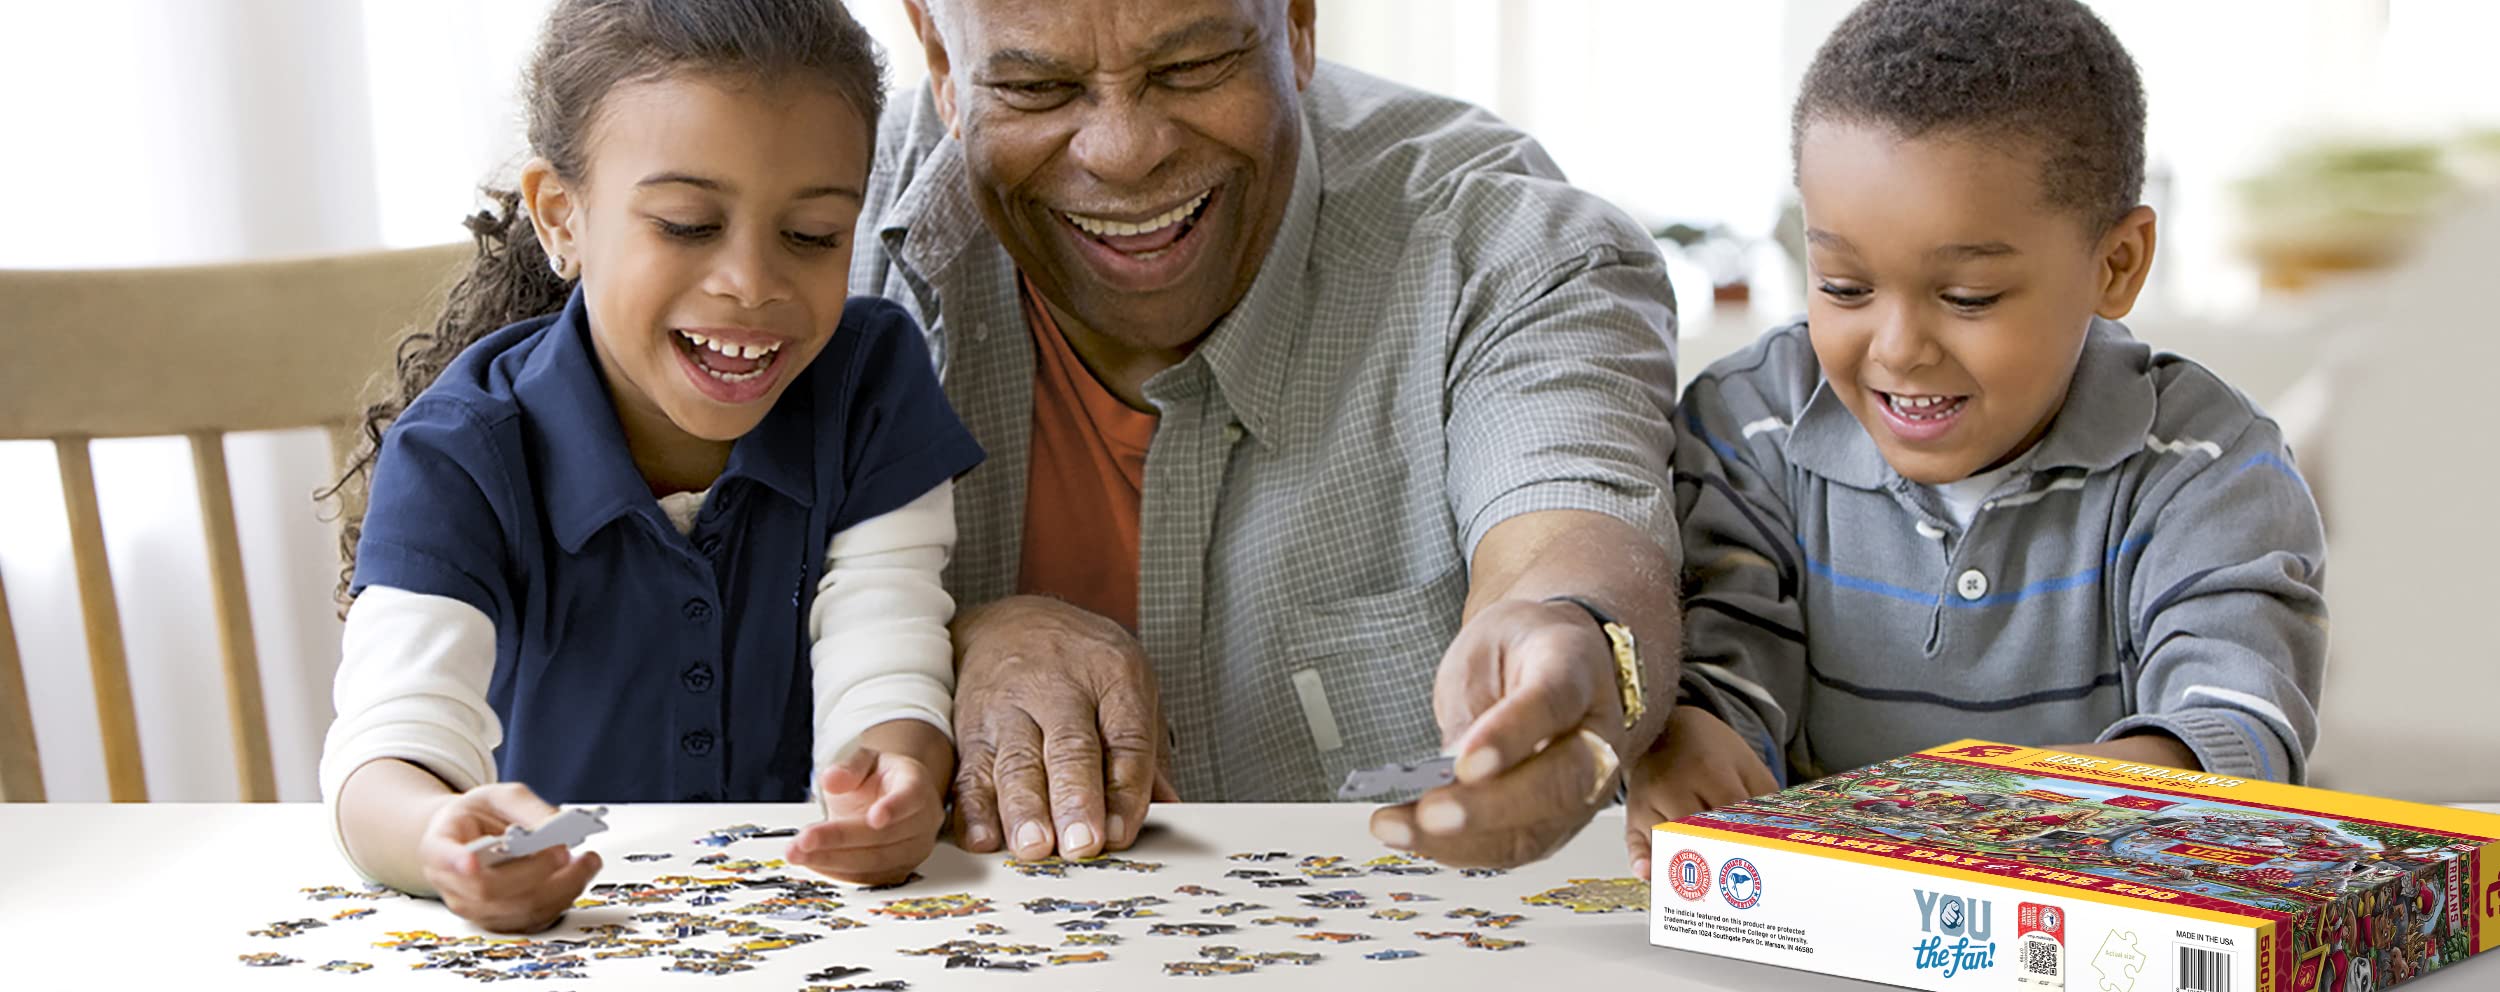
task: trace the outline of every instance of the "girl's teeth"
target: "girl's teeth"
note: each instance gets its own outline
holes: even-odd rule
[[[717,341],[692,332],[680,331],[679,333],[697,346],[729,358],[754,359],[777,352],[781,345],[777,343],[762,346],[737,344]]]

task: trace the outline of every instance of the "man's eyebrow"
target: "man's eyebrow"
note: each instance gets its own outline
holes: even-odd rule
[[[1156,62],[1195,45],[1210,44],[1245,45],[1255,37],[1256,28],[1237,19],[1218,15],[1211,15],[1162,33],[1148,45],[1143,61]],[[997,74],[1017,70],[1048,76],[1073,76],[1080,70],[1067,60],[1026,48],[1005,48],[991,54],[983,62],[984,74]]]
[[[1178,51],[1200,44],[1223,44],[1240,45],[1248,43],[1255,35],[1255,27],[1237,19],[1218,15],[1211,15],[1161,34],[1148,46],[1146,61],[1152,62],[1168,57]]]
[[[1968,243],[1945,245],[1931,251],[1930,256],[1942,259],[1965,260],[2012,256],[2021,254],[2019,250],[2009,244],[1999,241]]]
[[[992,53],[983,63],[983,75],[995,75],[1019,70],[1045,76],[1067,76],[1076,74],[1076,68],[1067,61],[1028,49],[1010,48]]]

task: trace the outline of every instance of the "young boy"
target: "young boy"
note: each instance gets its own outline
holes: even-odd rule
[[[1840,24],[1807,73],[1793,119],[1794,154],[1810,249],[1808,317],[1704,371],[1684,397],[1674,458],[1686,563],[1686,707],[1634,773],[1628,843],[1640,863],[1652,823],[1769,790],[1771,767],[1800,782],[1966,736],[2046,746],[2245,777],[2298,782],[2316,727],[2314,708],[2327,644],[2320,517],[2275,423],[2207,370],[2134,341],[2122,325],[2152,264],[2156,218],[2140,203],[2145,106],[2134,64],[2107,28],[2076,0],[1870,0]]]

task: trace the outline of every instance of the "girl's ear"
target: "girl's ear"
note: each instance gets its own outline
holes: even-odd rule
[[[578,277],[581,267],[578,232],[581,223],[579,194],[559,175],[550,162],[542,157],[534,157],[523,167],[520,177],[520,192],[538,240],[555,274],[568,281]]]
[[[2151,207],[2140,204],[2127,213],[2103,236],[2099,245],[2096,266],[2100,289],[2096,312],[2105,319],[2120,320],[2131,310],[2143,287],[2151,269],[2156,239],[2156,217]]]

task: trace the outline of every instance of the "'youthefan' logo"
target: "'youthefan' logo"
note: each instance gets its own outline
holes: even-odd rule
[[[1944,979],[1964,972],[1986,970],[1993,967],[1996,947],[1992,941],[1992,904],[1987,901],[1914,889],[1921,920],[1921,931],[1928,935],[1913,947],[1918,971],[1940,970]]]

